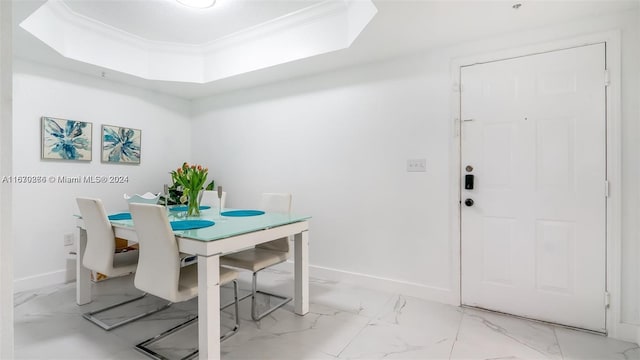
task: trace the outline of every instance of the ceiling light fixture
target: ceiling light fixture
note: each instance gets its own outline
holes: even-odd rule
[[[201,9],[208,8],[214,5],[216,1],[217,0],[176,0],[181,4],[189,7]]]

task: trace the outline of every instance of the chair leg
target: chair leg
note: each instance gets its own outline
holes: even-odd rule
[[[167,330],[162,333],[135,345],[135,349],[140,352],[154,359],[159,360],[167,360],[169,359],[157,353],[149,348],[148,346],[188,326],[197,321],[198,317],[197,316],[172,328]],[[198,354],[198,348],[184,357],[179,360],[194,359]]]
[[[136,315],[130,318],[125,319],[121,321],[111,325],[106,324],[106,323],[97,317],[95,315],[120,306],[139,300],[147,296],[147,293],[143,293],[142,295],[119,303],[117,303],[101,309],[85,313],[82,316],[86,319],[97,325],[107,331],[111,330],[139,319],[155,313],[169,307],[172,303],[170,302],[150,311]]]
[[[169,359],[151,350],[148,346],[194,323],[198,321],[198,316],[195,317],[184,322],[155,336],[140,343],[135,346],[136,350],[156,360],[169,360]],[[237,280],[233,280],[234,298],[234,302],[226,305],[220,309],[224,309],[229,306],[234,305],[235,307],[235,323],[234,328],[222,336],[220,337],[220,341],[224,341],[233,335],[238,332],[240,319],[239,318],[239,310],[238,287]],[[195,350],[179,360],[187,360],[196,358],[199,352],[198,349]]]
[[[252,293],[250,294],[252,298],[251,311],[251,315],[253,320],[257,322],[274,311],[283,306],[292,300],[292,298],[283,296],[276,294],[263,291],[257,290],[257,276],[258,272],[254,272],[252,282]],[[256,297],[258,293],[277,298],[283,300],[263,313],[259,314],[257,308],[257,301]],[[244,297],[245,299],[248,295]]]
[[[238,332],[239,326],[239,308],[238,289],[238,285],[237,280],[233,280],[234,297],[235,317],[235,323],[234,328],[222,336],[220,337],[220,341],[223,341],[227,339],[233,335]],[[231,305],[231,304],[226,305],[228,306],[223,307],[223,309]]]

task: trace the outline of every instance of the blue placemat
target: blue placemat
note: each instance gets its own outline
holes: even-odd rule
[[[130,213],[119,213],[117,214],[109,215],[108,218],[110,220],[131,220],[132,218]]]
[[[173,231],[180,230],[184,230],[197,229],[211,226],[215,225],[215,222],[206,220],[184,220],[180,221],[171,221],[170,223]]]
[[[233,210],[231,211],[226,211],[221,213],[222,216],[235,217],[244,217],[262,215],[266,213],[264,211],[256,210]]]
[[[188,209],[188,207],[186,206],[176,206],[171,208],[170,207],[170,211],[187,211]],[[202,210],[210,209],[212,207],[210,206],[200,206],[199,209]]]

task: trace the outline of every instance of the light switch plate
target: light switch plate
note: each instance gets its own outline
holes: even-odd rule
[[[407,161],[407,172],[426,172],[426,159],[410,159],[408,160]]]

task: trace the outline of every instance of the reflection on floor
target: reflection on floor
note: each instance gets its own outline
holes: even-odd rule
[[[637,345],[604,337],[490,313],[450,306],[391,293],[386,293],[318,279],[310,279],[311,312],[305,317],[294,315],[291,303],[257,323],[250,320],[250,300],[242,301],[240,310],[242,320],[240,332],[222,344],[222,359],[604,359],[640,359],[640,349]],[[140,293],[132,286],[132,277],[125,277],[94,284],[94,302],[81,307],[75,305],[75,283],[15,294],[15,357],[23,359],[147,359],[133,349],[134,345],[182,322],[196,314],[197,300],[174,305],[168,309],[107,333],[81,317],[82,313]],[[184,354],[197,345],[197,326],[192,326],[156,345],[159,352],[175,355]],[[283,271],[267,270],[260,278],[260,283],[270,290],[292,294],[292,275]],[[223,313],[223,326],[231,324],[233,307]],[[240,287],[249,289],[249,274],[242,273]],[[222,289],[223,303],[230,299],[231,289]],[[158,299],[153,298],[141,306],[152,306]]]

